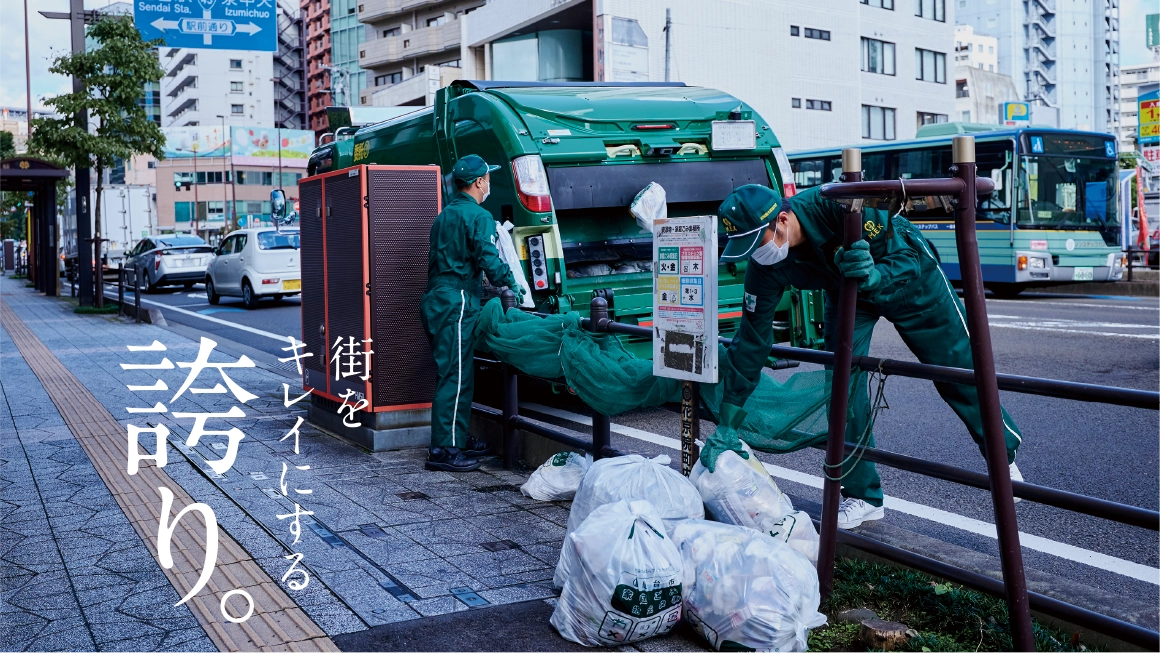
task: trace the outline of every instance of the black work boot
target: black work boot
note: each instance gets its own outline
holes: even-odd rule
[[[424,467],[429,470],[455,472],[467,472],[479,469],[480,463],[477,459],[469,458],[458,448],[446,447],[431,447]]]
[[[484,440],[476,440],[473,436],[469,436],[466,444],[462,451],[465,456],[472,458],[482,457],[488,455],[491,451],[490,444]]]

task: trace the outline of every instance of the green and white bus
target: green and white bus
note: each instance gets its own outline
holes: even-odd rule
[[[945,123],[921,127],[915,140],[861,146],[864,180],[950,177],[952,136],[964,133],[975,135],[978,176],[990,176],[997,185],[991,197],[981,198],[977,210],[977,233],[984,283],[997,296],[1013,296],[1030,287],[1120,280],[1125,262],[1120,245],[1120,226],[1117,208],[1117,160],[1114,136],[1108,134],[1036,128],[1014,129],[973,124]],[[905,215],[937,248],[944,272],[953,281],[961,281],[952,215],[941,208]],[[836,181],[841,173],[841,148],[790,153],[789,157],[797,190]]]

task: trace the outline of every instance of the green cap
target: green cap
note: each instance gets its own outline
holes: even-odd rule
[[[471,154],[463,157],[455,164],[452,170],[452,176],[457,185],[466,185],[472,183],[481,177],[495,170],[499,169],[499,166],[491,166],[486,163],[483,158],[477,155]]]
[[[728,241],[719,262],[733,262],[746,259],[752,252],[760,241],[763,230],[782,210],[786,202],[779,193],[766,186],[750,184],[738,188],[723,201],[718,210]]]

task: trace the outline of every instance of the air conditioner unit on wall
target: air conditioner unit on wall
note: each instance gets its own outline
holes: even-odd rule
[[[426,288],[430,227],[441,208],[441,176],[438,166],[396,166],[362,165],[303,179],[299,183],[303,341],[310,356],[303,361],[303,384],[317,395],[341,403],[345,394],[350,405],[367,398],[367,411],[375,412],[430,408],[435,380],[429,344],[420,320],[420,300]],[[336,340],[347,344],[350,338],[371,351],[369,379],[344,375],[334,359]]]

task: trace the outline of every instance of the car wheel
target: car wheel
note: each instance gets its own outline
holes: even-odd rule
[[[219,304],[220,299],[220,295],[217,294],[212,279],[208,275],[205,281],[206,292],[209,304],[214,305]]]
[[[272,297],[274,301],[279,301],[284,298],[282,294],[274,294]]]
[[[159,287],[146,273],[146,293],[151,294],[157,293]]]
[[[186,290],[190,290],[194,286],[194,282],[187,282],[183,284],[183,288]]]
[[[995,297],[1001,299],[1012,299],[1019,295],[1026,287],[1009,283],[996,283],[987,285],[986,289],[990,290]]]
[[[242,297],[244,307],[248,309],[254,309],[258,307],[259,302],[259,298],[254,291],[251,284],[248,280],[244,280],[242,286]]]

